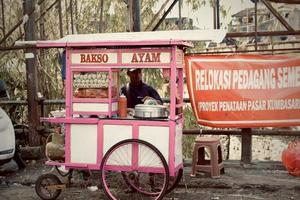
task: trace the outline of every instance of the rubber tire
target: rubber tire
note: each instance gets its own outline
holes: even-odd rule
[[[103,180],[103,173],[102,173],[105,162],[104,162],[111,153],[113,151],[118,148],[118,146],[128,143],[139,143],[143,144],[153,150],[161,159],[166,172],[166,184],[163,189],[160,195],[156,200],[162,200],[167,191],[169,183],[169,169],[166,161],[164,157],[160,151],[153,145],[145,141],[137,139],[128,139],[120,142],[119,142],[111,147],[106,153],[103,158],[100,167],[101,179],[101,183],[103,187],[104,192],[109,199],[114,200],[114,198],[110,196],[108,192],[106,191],[105,184]]]
[[[179,169],[174,182],[171,182],[169,179],[169,185],[167,190],[165,194],[168,194],[174,190],[174,187],[175,189],[181,180],[183,175],[183,168],[181,168]],[[135,187],[132,187],[126,175],[125,176],[125,173],[123,177],[125,181],[128,185],[133,191],[137,191],[133,188]]]
[[[169,185],[167,190],[166,193],[167,194],[169,194],[176,186],[177,188],[178,183],[181,181],[183,174],[183,168],[180,168],[178,171],[178,173],[174,182],[169,181]]]
[[[54,196],[48,197],[50,196],[45,196],[43,192],[41,190],[41,184],[44,179],[51,179],[57,184],[62,184],[62,183],[59,178],[56,175],[52,174],[47,173],[49,174],[44,174],[40,176],[39,177],[35,183],[35,190],[37,194],[41,199],[46,200],[54,200],[60,195],[62,190],[60,189],[56,190],[53,195]]]

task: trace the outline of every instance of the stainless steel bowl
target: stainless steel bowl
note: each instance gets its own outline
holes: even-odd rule
[[[135,108],[134,117],[139,118],[149,118],[147,119],[156,118],[167,118],[168,116],[167,107],[162,105],[151,105],[139,104],[135,106]]]

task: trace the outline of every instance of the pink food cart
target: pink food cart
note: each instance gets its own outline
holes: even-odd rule
[[[183,105],[183,62],[184,50],[193,45],[180,39],[172,39],[172,35],[166,32],[165,36],[161,35],[154,37],[156,33],[150,33],[153,37],[143,38],[143,34],[135,35],[137,33],[114,34],[78,35],[68,36],[60,40],[52,41],[39,41],[34,44],[40,48],[59,47],[66,48],[66,101],[65,106],[66,112],[64,117],[43,118],[42,121],[53,123],[64,124],[65,128],[65,159],[61,161],[49,161],[45,164],[53,166],[63,166],[69,169],[100,170],[101,174],[100,180],[106,196],[110,199],[162,199],[164,195],[172,190],[181,178],[183,169],[182,146],[182,136],[183,116],[181,112],[177,112]],[[137,118],[130,116],[120,119],[117,114],[120,85],[120,71],[127,68],[149,68],[163,71],[169,78],[169,93],[168,116],[159,118]],[[56,199],[66,186],[55,174],[42,174],[36,182],[36,193],[43,199]],[[188,32],[177,32],[181,38]],[[125,192],[129,187],[133,192]]]

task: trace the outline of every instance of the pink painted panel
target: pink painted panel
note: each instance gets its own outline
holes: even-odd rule
[[[97,136],[98,141],[97,152],[97,164],[99,164],[100,165],[102,161],[103,155],[104,157],[103,152],[103,141],[104,143],[103,134],[103,126],[104,124],[102,120],[100,120],[98,124],[98,138]]]
[[[75,163],[66,162],[65,165],[67,167],[68,167],[72,168],[70,167],[75,168],[88,168],[88,164],[84,164],[80,163],[81,164]]]
[[[143,68],[141,69],[146,68],[170,68],[170,65],[169,64],[161,63],[156,64],[150,63],[138,63],[134,64],[126,63],[122,63],[122,68]]]
[[[83,111],[85,112],[81,111],[77,111],[79,112],[73,112],[73,114],[82,115],[95,115],[104,116],[108,116],[109,114],[109,112],[91,112]],[[117,114],[117,111],[114,111],[110,113],[113,115]],[[83,118],[85,118],[84,116]],[[87,116],[86,118],[88,118]]]
[[[108,85],[108,90],[109,88],[108,93],[108,102],[109,104],[108,109],[109,113],[108,116],[111,117],[112,115],[111,111],[112,113],[112,80],[113,82],[112,77],[112,71],[113,70],[109,69],[109,76],[108,80],[109,78]]]
[[[69,124],[73,123],[84,124],[93,124],[98,123],[98,120],[100,119],[94,118],[43,118],[43,121],[46,121],[52,123],[64,123]]]
[[[82,169],[95,170],[99,170],[100,168],[100,164],[89,164],[73,163],[65,163],[66,168],[73,169]]]
[[[70,54],[69,49],[66,49],[66,80],[65,85],[66,105],[66,117],[71,117],[72,108],[71,104],[72,105],[71,101],[72,95],[72,79],[70,67],[70,62],[69,57],[70,59]]]
[[[88,67],[92,65],[90,64],[81,64],[80,66],[76,64],[77,65],[72,65],[71,64],[72,72],[74,71],[79,72],[83,71],[81,72],[107,72],[112,68],[104,67],[106,68],[102,67],[101,68],[93,67]]]
[[[171,120],[175,120],[176,118],[175,109],[177,88],[176,85],[176,46],[173,46],[172,48],[171,61],[172,59],[171,65],[170,76],[171,74],[170,81],[170,118]]]
[[[183,85],[184,87],[183,80],[183,69],[177,69],[178,73],[178,96],[180,100],[180,106],[183,106],[184,102],[183,104]]]
[[[155,126],[169,126],[169,121],[167,120],[168,119],[159,121],[149,120],[150,121],[146,120],[120,120],[116,119],[111,120],[107,119],[106,121],[105,119],[105,124],[122,125],[129,125],[136,124],[140,125]]]
[[[51,166],[65,166],[65,163],[63,162],[47,161],[46,160],[45,164]]]
[[[169,163],[170,176],[174,176],[175,172],[174,170],[175,166],[175,141],[176,127],[176,123],[174,122],[170,122],[169,135],[169,156],[168,160],[169,159],[168,163]]]
[[[137,144],[133,144],[132,147],[132,162],[133,166],[131,166],[135,169],[138,169],[138,165],[139,161],[138,163],[139,153],[139,149]],[[138,124],[134,122],[133,125],[133,136],[132,134],[133,139],[138,139],[138,132],[139,134]]]
[[[71,125],[69,124],[65,124],[65,161],[66,163],[70,163],[71,157],[71,132],[70,134],[71,129]]]
[[[73,101],[71,102],[76,103],[105,103],[109,102],[109,98],[73,98]],[[112,98],[112,102],[117,102],[117,98]]]

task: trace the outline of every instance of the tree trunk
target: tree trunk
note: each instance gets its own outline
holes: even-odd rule
[[[6,32],[5,27],[5,16],[4,12],[5,8],[4,10],[4,4],[3,0],[1,0],[1,4],[2,16],[1,15],[2,21],[2,27],[3,37],[4,37]],[[6,42],[4,41],[3,45],[6,46]]]
[[[44,23],[45,21],[43,13],[45,12],[45,1],[43,1],[40,5],[40,11],[39,28],[39,32],[40,40],[45,40],[45,25]],[[49,88],[47,88],[46,80],[45,76],[41,73],[41,69],[40,72],[40,81],[41,91],[43,91],[44,95],[44,96],[48,96]],[[39,48],[39,58],[40,68],[43,68],[45,63],[45,51],[42,47],[40,50]]]
[[[29,130],[29,142],[30,146],[40,146],[40,136],[38,130],[40,123],[40,113],[38,99],[38,81],[37,58],[37,53],[35,48],[25,50],[26,67],[27,89],[28,110]],[[29,15],[28,21],[24,24],[25,36],[25,41],[34,41],[37,39],[36,35],[35,16],[35,12],[33,11],[35,7],[35,0],[24,0],[23,3],[24,15]]]
[[[62,9],[61,0],[59,0],[58,5],[58,9],[59,19],[59,23],[60,37],[61,39],[63,36],[63,24],[62,13]]]
[[[78,2],[79,1],[75,0],[75,5],[74,3],[75,7],[75,10],[74,8],[75,12],[75,21],[76,21],[75,25],[76,29],[75,28],[77,35],[79,32],[78,27],[79,29],[78,23],[79,25],[78,20],[79,19],[78,12]]]
[[[163,11],[166,7],[170,0],[166,0],[159,10],[154,16],[146,28],[145,31],[149,31],[151,30],[153,25],[156,20],[157,22],[157,20]]]
[[[68,4],[67,0],[65,0],[65,11],[66,19],[66,23],[67,27],[66,25],[67,29],[67,34],[69,35],[70,34],[69,27],[68,11]]]
[[[102,33],[103,31],[103,15],[104,11],[103,13],[104,7],[104,0],[100,0],[100,9],[101,7],[100,14],[99,28],[99,32]]]
[[[133,9],[132,3],[133,5],[133,0],[128,0],[128,7],[127,5],[128,9],[128,31],[131,32],[133,31],[133,11],[132,7]]]
[[[73,0],[70,0],[70,4],[69,7],[70,11],[71,23],[71,29],[73,35],[74,33],[74,28],[73,13]]]

